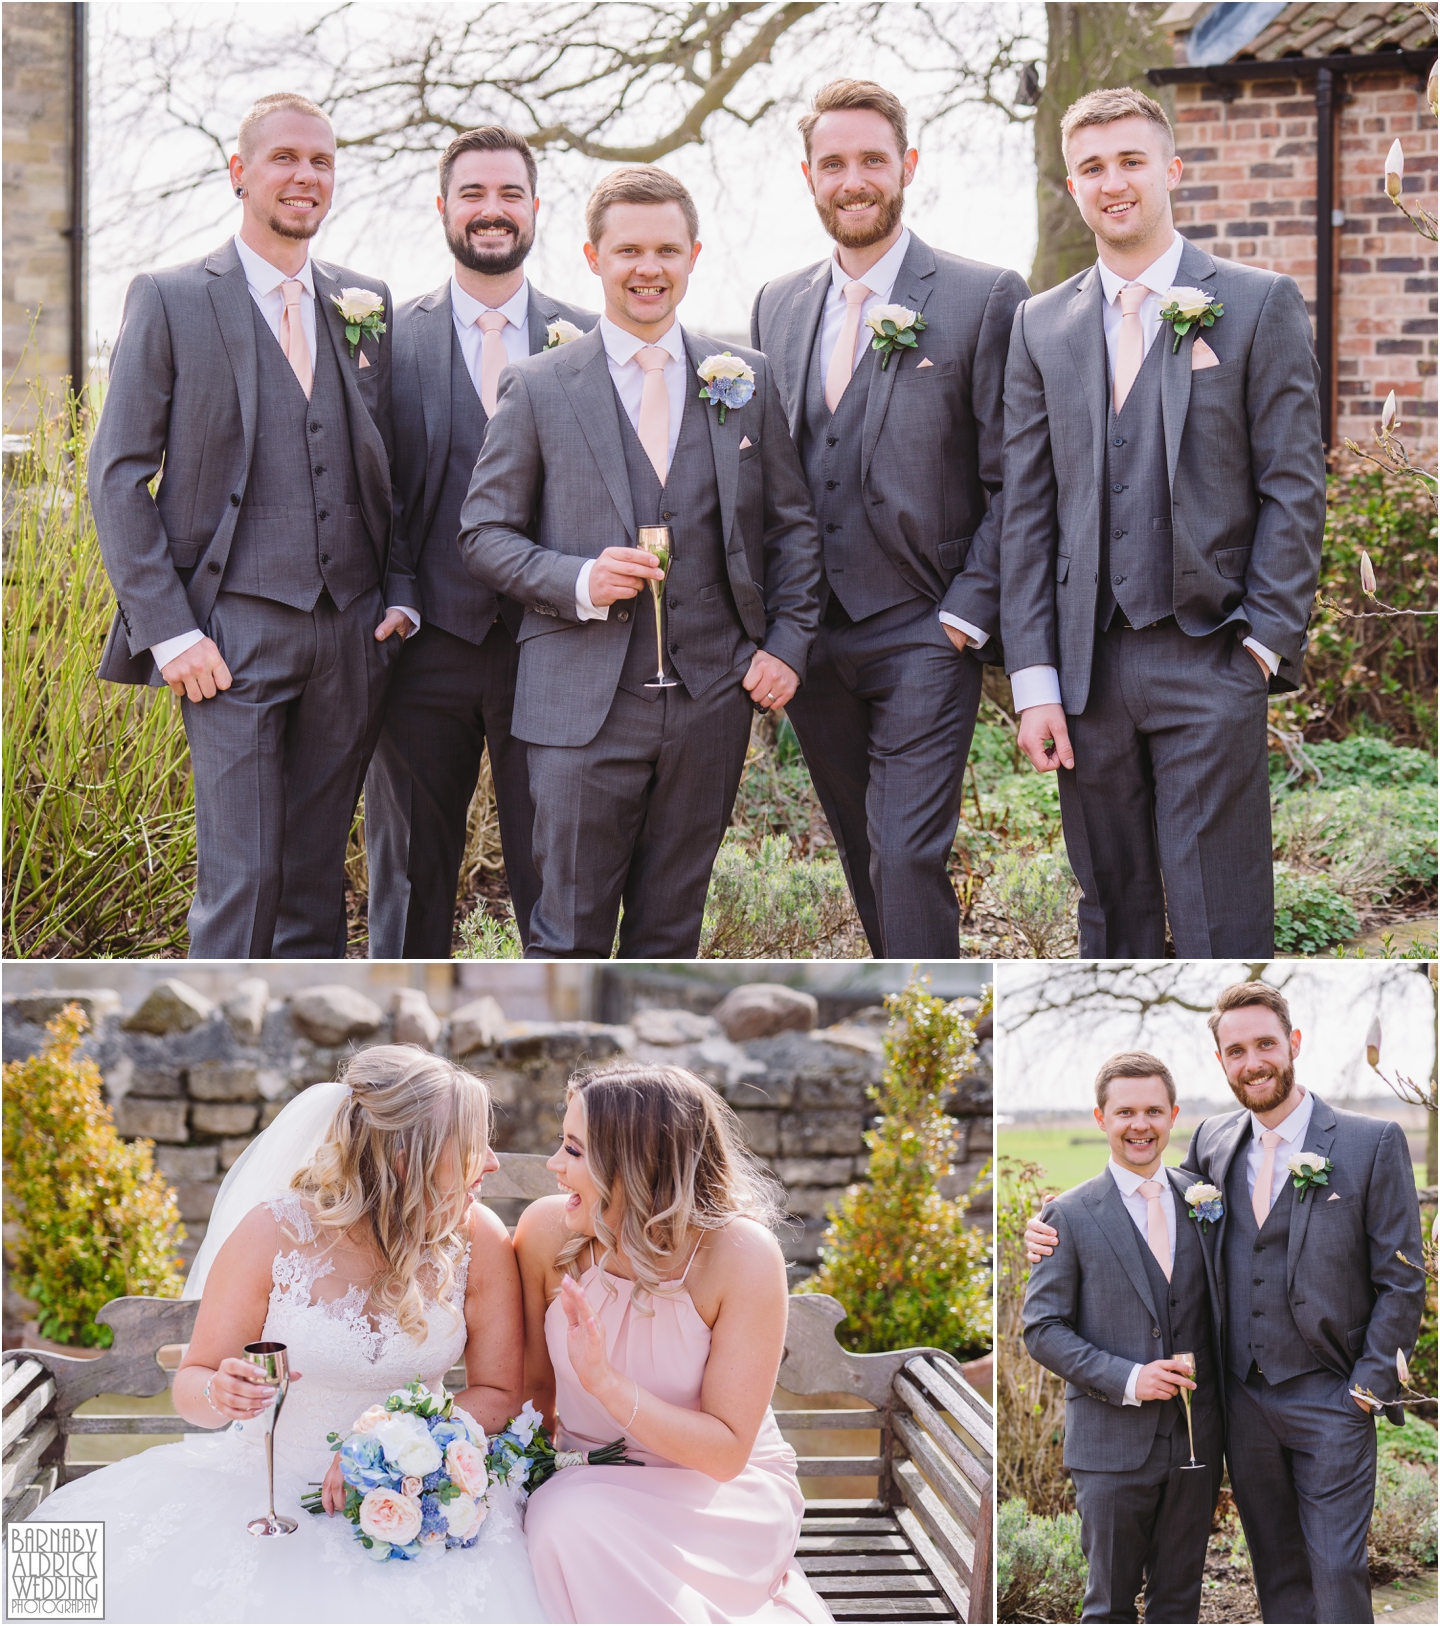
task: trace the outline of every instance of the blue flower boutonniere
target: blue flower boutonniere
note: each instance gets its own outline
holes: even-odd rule
[[[1196,1183],[1188,1188],[1183,1195],[1188,1206],[1188,1216],[1199,1223],[1202,1231],[1208,1230],[1209,1226],[1223,1217],[1222,1195],[1218,1188],[1204,1183]]]
[[[706,357],[696,370],[705,387],[700,390],[698,397],[718,406],[719,422],[723,425],[727,410],[736,410],[747,404],[753,396],[755,388],[755,373],[748,364],[726,351]]]

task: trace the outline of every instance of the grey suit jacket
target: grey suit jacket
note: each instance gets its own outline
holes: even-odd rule
[[[394,456],[392,470],[397,555],[408,560],[419,581],[422,602],[430,590],[446,590],[455,584],[449,569],[432,570],[432,529],[444,482],[452,435],[450,373],[454,331],[449,278],[439,287],[397,308],[393,331]],[[563,319],[588,332],[598,320],[597,314],[559,303],[531,285],[528,309],[529,353],[544,351],[549,323]],[[466,578],[479,615],[488,619],[496,613],[496,596],[480,582]],[[460,568],[454,535],[433,539],[433,548],[448,550]],[[424,602],[413,606],[428,615]]]
[[[254,303],[232,238],[200,260],[136,277],[129,287],[89,461],[89,491],[103,557],[118,603],[101,661],[100,677],[118,682],[159,684],[150,646],[206,624],[222,581],[254,446],[258,403]],[[390,339],[363,338],[353,359],[331,296],[352,285],[382,294],[387,331],[393,314],[386,284],[347,269],[312,260],[317,312],[317,342],[333,344],[344,383],[363,516],[390,605],[410,602],[410,570],[402,557],[391,557],[390,405]],[[148,484],[164,469],[153,498]]]
[[[1024,1340],[1033,1358],[1066,1382],[1065,1466],[1113,1473],[1139,1469],[1153,1445],[1161,1407],[1174,1402],[1144,1401],[1139,1407],[1124,1405],[1125,1388],[1133,1367],[1161,1358],[1159,1318],[1141,1253],[1142,1240],[1108,1169],[1046,1205],[1041,1217],[1059,1232],[1059,1243],[1050,1256],[1032,1265],[1024,1303]],[[1213,1352],[1215,1373],[1223,1370],[1213,1226],[1200,1234],[1216,1340]],[[1182,1192],[1190,1182],[1168,1167],[1166,1173],[1175,1193],[1178,1224],[1189,1224]],[[1214,1403],[1223,1406],[1223,1386],[1217,1385]]]
[[[468,569],[493,589],[525,605],[513,732],[531,743],[578,747],[593,738],[608,714],[623,666],[632,626],[612,608],[607,620],[578,621],[574,592],[582,564],[608,546],[633,547],[636,527],[620,432],[619,406],[598,328],[584,338],[513,364],[501,376],[498,400],[462,513],[461,548]],[[802,676],[818,623],[819,539],[810,495],[765,356],[686,333],[683,337],[692,368],[723,347],[750,363],[756,374],[755,394],[743,408],[729,410],[722,426],[717,409],[706,410],[717,477],[728,575],[736,609],[749,638]]]
[[[1313,340],[1300,292],[1291,278],[1212,256],[1187,242],[1180,261],[1178,283],[1214,292],[1224,312],[1203,334],[1220,365],[1192,372],[1193,328],[1174,353],[1172,332],[1162,324],[1162,413],[1172,502],[1175,617],[1185,633],[1199,637],[1231,623],[1282,658],[1272,692],[1296,689],[1319,569],[1325,510],[1325,474]],[[1058,667],[1065,710],[1076,715],[1086,707],[1094,647],[1108,387],[1099,267],[1094,267],[1025,302],[1016,314],[1006,377],[1005,514],[1001,542],[1002,622],[1008,672],[1040,664]]]
[[[1397,1123],[1335,1109],[1316,1096],[1302,1150],[1319,1152],[1334,1163],[1327,1186],[1315,1189],[1292,1209],[1287,1256],[1288,1299],[1298,1330],[1321,1365],[1390,1403],[1399,1394],[1395,1350],[1413,1351],[1424,1303],[1425,1276],[1396,1258],[1399,1251],[1418,1263],[1421,1258],[1420,1213],[1408,1146]],[[1244,1140],[1248,1114],[1244,1109],[1203,1120],[1190,1142],[1185,1168],[1223,1191],[1233,1158]],[[1214,1230],[1222,1306],[1225,1292],[1222,1218]],[[1395,1404],[1386,1411],[1397,1425],[1403,1416]]]
[[[939,607],[993,634],[980,652],[985,659],[999,659],[999,545],[1003,467],[1003,380],[1013,314],[1028,291],[1019,274],[932,249],[914,234],[891,292],[891,302],[919,311],[927,321],[917,350],[894,354],[872,383],[864,418],[861,479],[874,532],[902,578]],[[828,260],[776,279],[760,288],[751,311],[752,342],[770,358],[795,443],[800,443],[808,371],[832,275]]]

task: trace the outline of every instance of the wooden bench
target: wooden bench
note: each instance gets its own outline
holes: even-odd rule
[[[839,1429],[880,1431],[880,1450],[870,1455],[812,1456],[798,1442],[799,1472],[806,1479],[875,1476],[875,1498],[808,1499],[796,1557],[836,1619],[850,1626],[897,1621],[990,1622],[994,1452],[994,1411],[966,1381],[956,1360],[942,1351],[924,1348],[857,1356],[842,1349],[834,1334],[845,1313],[838,1301],[823,1295],[792,1294],[779,1383],[794,1397],[845,1395],[865,1403],[863,1409],[777,1410],[776,1418],[786,1437]],[[65,1462],[67,1442],[78,1436],[166,1436],[206,1431],[173,1415],[77,1416],[78,1407],[100,1395],[151,1397],[167,1392],[173,1374],[159,1363],[160,1351],[189,1341],[199,1301],[128,1297],[110,1301],[96,1316],[115,1333],[112,1347],[94,1359],[31,1350],[7,1352],[0,1375],[3,1410],[3,1523],[26,1517],[60,1484],[75,1480],[102,1465]],[[555,1190],[541,1157],[501,1153],[502,1168],[486,1182],[486,1198],[527,1201]],[[464,1387],[463,1368],[446,1377],[452,1390]]]

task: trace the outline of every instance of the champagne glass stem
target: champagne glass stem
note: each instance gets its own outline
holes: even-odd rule
[[[1190,1394],[1188,1390],[1183,1391],[1187,1421],[1187,1427],[1190,1449],[1190,1460],[1191,1466],[1196,1466],[1193,1435],[1193,1423]]]
[[[654,601],[657,650],[657,679],[664,681],[663,663],[662,600],[661,596],[662,584],[657,584],[652,578],[650,585]]]
[[[274,1497],[273,1426],[266,1436],[267,1475],[268,1485],[268,1516],[271,1523],[275,1521]]]

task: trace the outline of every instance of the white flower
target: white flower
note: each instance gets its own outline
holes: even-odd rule
[[[463,1425],[469,1433],[471,1442],[483,1451],[487,1446],[487,1435],[472,1415],[457,1405],[453,1405],[451,1413],[451,1421]]]
[[[1385,189],[1391,200],[1398,200],[1401,195],[1404,171],[1404,156],[1401,141],[1397,138],[1392,144],[1388,152],[1385,164]]]
[[[1377,583],[1373,563],[1367,551],[1362,548],[1360,558],[1360,573],[1362,590],[1367,596],[1376,597]],[[1367,1039],[1367,1057],[1372,1067],[1378,1068],[1379,1057],[1378,1034],[1377,1042],[1372,1044]]]
[[[1395,1360],[1397,1375],[1401,1384],[1407,1386],[1410,1382],[1410,1375],[1403,1349],[1397,1348]]]
[[[885,337],[883,325],[887,320],[893,324],[897,332],[905,332],[915,324],[919,313],[901,305],[879,305],[865,319],[866,325],[878,336]]]
[[[1162,307],[1168,309],[1172,304],[1178,307],[1179,320],[1192,322],[1214,303],[1214,294],[1198,288],[1182,286],[1172,286],[1163,297]]]
[[[1219,1199],[1221,1195],[1220,1191],[1212,1185],[1201,1183],[1196,1183],[1187,1189],[1184,1194],[1185,1200],[1190,1206],[1198,1206]]]
[[[709,383],[721,379],[727,380],[742,379],[753,382],[756,376],[749,364],[726,351],[706,357],[696,370],[702,382]]]
[[[390,1414],[383,1405],[375,1404],[353,1422],[351,1430],[352,1434],[369,1432],[386,1419]]]
[[[577,340],[584,336],[582,330],[566,319],[558,319],[547,326],[547,342],[545,348],[551,348]]]
[[[528,1448],[536,1429],[543,1424],[543,1416],[528,1399],[518,1415],[511,1421],[510,1430],[522,1446]]]
[[[1323,1171],[1327,1160],[1322,1154],[1311,1152],[1301,1152],[1288,1159],[1287,1168],[1294,1175],[1312,1174]]]
[[[464,1541],[473,1535],[489,1511],[485,1503],[465,1494],[461,1494],[439,1505],[447,1521],[449,1537]]]
[[[345,321],[352,323],[363,323],[367,318],[380,314],[384,308],[384,297],[364,288],[345,288],[334,301]]]
[[[1389,393],[1382,409],[1381,420],[1382,430],[1389,430],[1393,428],[1398,412],[1398,406],[1393,388]]]
[[[375,1428],[374,1433],[388,1463],[405,1475],[413,1475],[421,1478],[441,1467],[442,1453],[423,1421],[411,1414],[395,1413]]]

